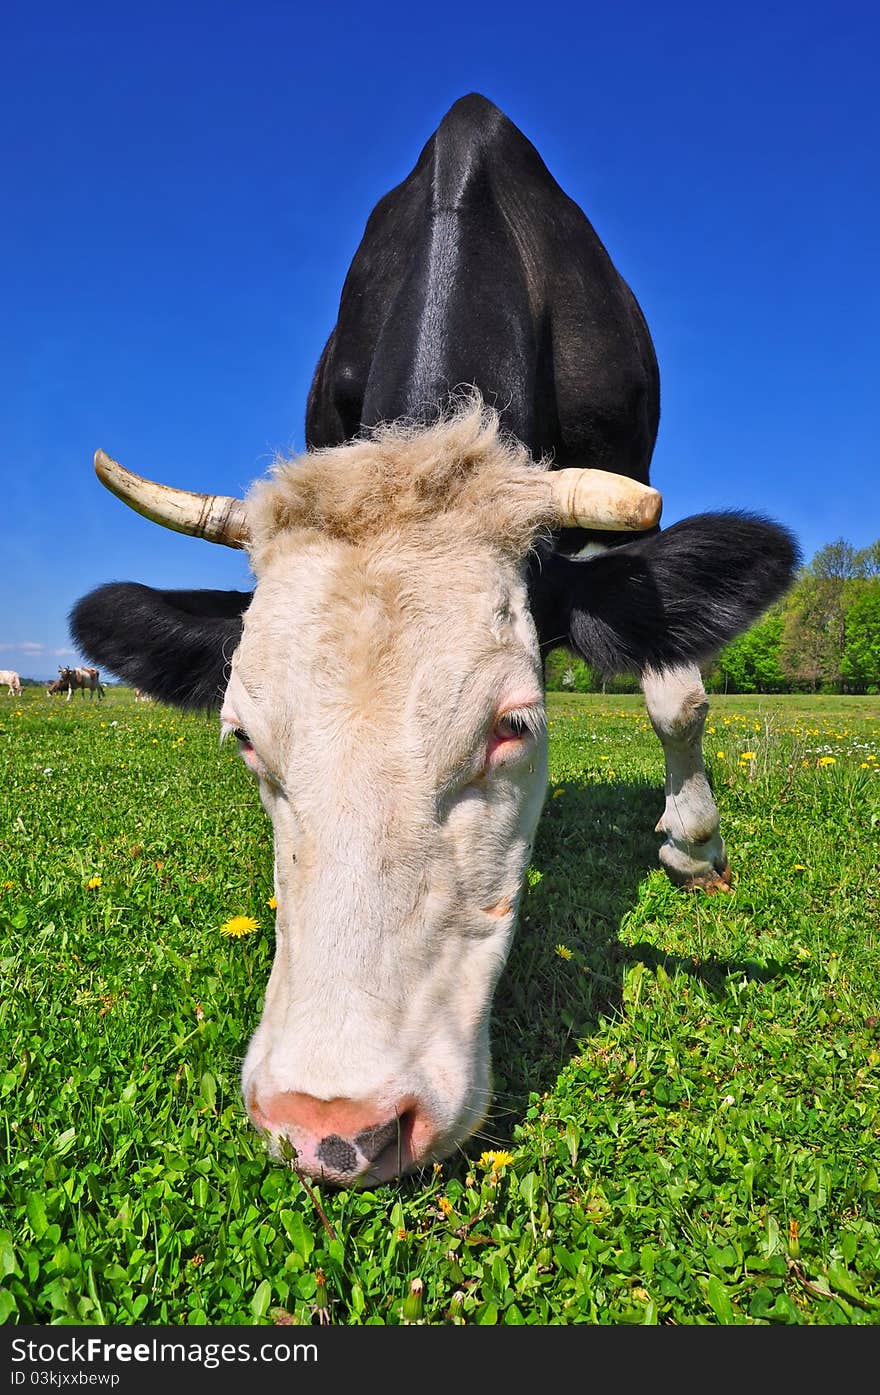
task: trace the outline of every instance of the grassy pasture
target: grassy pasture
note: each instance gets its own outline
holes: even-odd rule
[[[514,949],[495,998],[492,1029],[497,1091],[491,1118],[459,1158],[372,1193],[310,1188],[266,1154],[239,1101],[238,1065],[259,1011],[272,953],[271,832],[250,779],[209,719],[135,703],[129,691],[109,688],[106,700],[47,700],[39,689],[0,703],[0,921],[3,1165],[0,1174],[0,1318],[7,1323],[218,1324],[328,1321],[338,1324],[878,1324],[880,1317],[880,707],[876,698],[713,698],[705,747],[736,881],[729,897],[676,893],[657,868],[654,824],[662,808],[662,755],[639,698],[550,696],[551,782]],[[260,929],[238,940],[219,931],[236,914],[254,917]]]

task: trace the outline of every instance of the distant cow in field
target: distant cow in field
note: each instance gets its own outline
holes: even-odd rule
[[[99,698],[104,698],[104,687],[101,682],[99,669],[94,667],[78,667],[72,668],[59,666],[59,691],[67,690],[68,702],[74,690],[79,690],[81,697],[87,689],[91,700],[97,692]],[[54,683],[49,689],[55,688]]]
[[[134,698],[135,702],[151,702],[152,700],[151,696],[148,692],[136,687],[134,690]]]
[[[20,677],[16,671],[10,670],[2,670],[0,673],[0,688],[4,684],[8,686],[8,696],[20,696],[22,691]]]

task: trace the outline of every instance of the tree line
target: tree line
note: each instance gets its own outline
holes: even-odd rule
[[[790,591],[701,669],[708,693],[773,693],[790,692],[880,694],[880,539],[863,549],[856,549],[842,538],[821,548],[800,570]],[[587,692],[637,692],[638,680],[629,675],[606,679],[568,651],[559,649],[549,653],[545,666],[547,689]]]

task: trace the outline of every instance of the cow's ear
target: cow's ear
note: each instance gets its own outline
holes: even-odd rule
[[[218,709],[223,699],[230,661],[241,637],[242,615],[251,601],[252,592],[208,590],[158,590],[134,582],[104,584],[75,603],[69,617],[70,633],[77,646],[90,660],[161,701],[183,708]]]
[[[654,534],[608,550],[580,563],[555,554],[536,564],[531,581],[533,608],[542,648],[569,645],[599,671],[608,675],[705,660],[745,629],[790,587],[800,560],[800,548],[789,531],[768,519],[740,511],[693,516]]]

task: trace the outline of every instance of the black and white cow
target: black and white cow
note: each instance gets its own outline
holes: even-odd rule
[[[791,582],[799,551],[786,529],[742,510],[691,517],[662,530],[648,472],[659,421],[659,374],[645,318],[583,212],[563,193],[526,137],[492,103],[474,94],[456,102],[429,140],[410,175],[375,206],[345,281],[336,324],[321,355],[307,400],[307,455],[277,465],[243,500],[191,494],[142,480],[99,451],[95,464],[103,483],[147,517],[175,529],[249,550],[254,592],[159,591],[130,582],[102,586],[74,606],[71,633],[84,652],[166,703],[215,708],[238,743],[274,825],[277,950],[261,1019],[243,1063],[243,1093],[252,1118],[272,1139],[289,1141],[304,1172],[345,1184],[379,1181],[448,1154],[481,1123],[490,1097],[488,1022],[492,993],[507,954],[547,779],[542,654],[564,643],[603,672],[637,671],[668,765],[661,864],[684,887],[725,888],[731,875],[700,753],[707,704],[697,664],[752,622]]]

